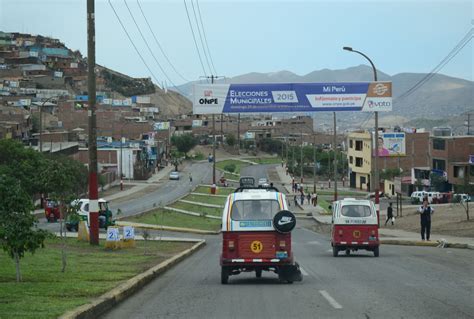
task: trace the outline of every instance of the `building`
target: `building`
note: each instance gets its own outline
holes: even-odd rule
[[[426,167],[431,165],[429,134],[428,132],[414,133],[390,132],[379,132],[379,150],[378,167],[380,172],[390,169],[400,169],[403,175],[410,174],[413,167]],[[371,138],[371,133],[364,131],[357,131],[349,134],[347,139],[348,149],[349,176],[350,186],[356,188],[367,190],[374,189],[370,187],[371,175],[374,170],[373,142]],[[379,189],[383,189],[382,185]]]
[[[474,166],[469,162],[474,153],[474,136],[432,136],[430,141],[432,152],[432,162],[431,164],[432,172],[437,173],[445,177],[450,187],[457,191],[456,188],[471,184],[473,184],[474,177]]]

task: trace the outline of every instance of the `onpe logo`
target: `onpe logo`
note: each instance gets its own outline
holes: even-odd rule
[[[380,96],[385,94],[388,90],[389,89],[388,86],[382,83],[377,83],[373,89],[373,91],[375,94]]]

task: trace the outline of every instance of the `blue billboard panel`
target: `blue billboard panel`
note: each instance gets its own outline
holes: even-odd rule
[[[304,112],[333,111],[391,111],[392,105],[392,87],[391,82],[356,82],[354,83],[288,83],[266,84],[224,84],[194,85],[193,98],[193,114],[245,113]]]

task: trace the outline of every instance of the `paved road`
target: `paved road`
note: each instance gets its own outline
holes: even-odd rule
[[[194,163],[180,171],[180,180],[167,180],[154,191],[147,194],[143,194],[139,195],[135,198],[115,204],[113,201],[108,205],[114,214],[120,208],[122,212],[122,216],[128,216],[136,214],[140,212],[152,209],[157,206],[161,205],[163,206],[171,203],[188,193],[191,188],[199,184],[210,184],[212,180],[212,165],[204,162],[197,163]],[[53,232],[59,231],[59,223],[47,223],[45,217],[40,220],[40,227]],[[189,173],[192,172],[193,182],[189,183]]]
[[[103,318],[307,318],[471,318],[474,313],[473,296],[473,276],[472,251],[464,250],[417,247],[382,246],[380,258],[375,258],[371,253],[361,252],[348,256],[332,257],[328,237],[298,227],[293,233],[295,255],[303,270],[303,282],[291,285],[279,283],[275,274],[264,272],[262,278],[255,278],[254,273],[231,276],[229,285],[221,285],[219,264],[220,236],[209,237],[206,247],[155,280],[139,292],[107,314]]]

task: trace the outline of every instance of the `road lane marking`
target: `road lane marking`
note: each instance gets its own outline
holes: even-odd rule
[[[308,242],[307,243],[307,244],[314,245],[321,245],[321,243],[317,241],[310,241]]]
[[[343,308],[329,293],[324,290],[319,290],[320,294],[328,301],[333,308],[337,309],[341,309]]]
[[[308,274],[305,270],[304,268],[300,267],[300,268],[301,273],[305,276],[308,276]]]

